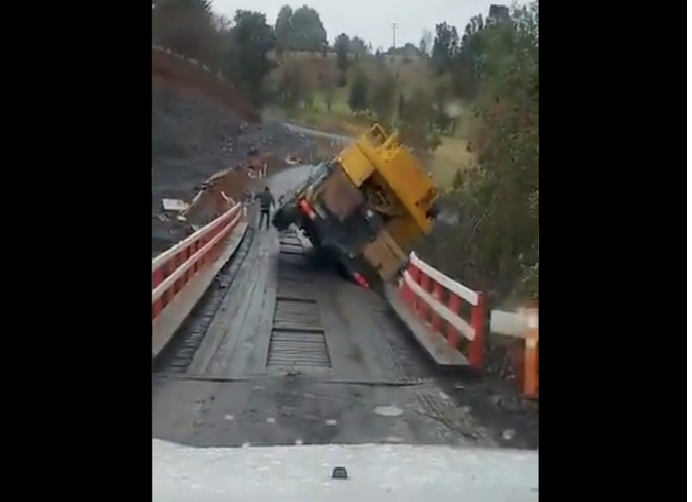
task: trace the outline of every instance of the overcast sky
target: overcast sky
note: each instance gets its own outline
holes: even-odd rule
[[[391,23],[398,23],[398,28],[396,33],[397,47],[408,41],[417,45],[425,28],[434,33],[434,24],[445,21],[456,26],[461,33],[470,18],[478,13],[487,14],[490,4],[497,3],[511,3],[494,0],[357,0],[317,0],[303,1],[261,0],[212,0],[214,11],[231,18],[237,9],[263,11],[267,16],[268,22],[274,25],[278,13],[282,5],[288,4],[295,10],[305,3],[318,12],[325,27],[330,44],[340,32],[362,37],[376,48],[381,45],[385,49],[392,45],[392,30]]]

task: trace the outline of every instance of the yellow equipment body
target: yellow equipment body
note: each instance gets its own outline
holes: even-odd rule
[[[389,135],[376,123],[368,132],[360,136],[333,159],[318,168],[308,181],[296,190],[294,196],[277,211],[273,224],[280,230],[293,223],[303,229],[315,247],[328,251],[345,270],[360,283],[372,286],[395,277],[408,264],[408,256],[414,242],[429,231],[437,213],[436,204],[438,194],[432,178],[425,172],[419,161],[406,146],[400,143],[396,134]]]

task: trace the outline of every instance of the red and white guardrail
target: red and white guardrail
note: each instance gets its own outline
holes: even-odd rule
[[[399,285],[399,294],[408,310],[429,329],[430,336],[444,338],[449,349],[463,353],[472,368],[479,370],[483,367],[486,331],[502,335],[524,339],[523,352],[519,369],[522,391],[525,397],[538,398],[538,309],[524,309],[518,312],[507,312],[496,310],[491,311],[489,330],[485,327],[486,318],[485,295],[481,292],[473,290],[453,280],[436,269],[419,259],[415,253],[411,253],[410,262]]]
[[[475,291],[454,281],[418,258],[415,253],[411,253],[409,265],[403,276],[399,289],[402,299],[411,312],[431,329],[434,336],[442,336],[452,350],[459,350],[461,346],[472,368],[481,369],[483,361],[484,333],[485,312],[484,307],[484,296],[482,292]],[[461,310],[469,310],[463,307],[462,302],[471,307],[468,321],[462,317]],[[464,339],[468,343],[462,343]]]
[[[223,247],[225,240],[244,216],[245,211],[241,203],[237,203],[218,218],[161,254],[152,259],[152,319],[156,320],[171,302],[195,276],[201,272],[206,266],[215,261]]]

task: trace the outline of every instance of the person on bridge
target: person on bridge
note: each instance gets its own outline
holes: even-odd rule
[[[271,206],[276,207],[276,204],[273,196],[268,186],[266,186],[264,190],[256,196],[260,201],[260,217],[259,228],[261,229],[263,221],[265,221],[266,217],[266,229],[269,230],[270,218],[269,219]]]

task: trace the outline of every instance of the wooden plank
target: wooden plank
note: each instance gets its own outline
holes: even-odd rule
[[[257,241],[254,240],[234,279],[232,288],[227,293],[207,330],[202,342],[197,350],[187,372],[202,374],[207,371],[221,345],[226,342],[230,331],[233,327],[233,320],[242,320],[243,314],[247,309],[247,303],[256,285],[253,274],[255,268]]]
[[[247,281],[252,285],[243,292],[240,309],[236,315],[217,314],[216,318],[225,326],[225,334],[206,370],[206,374],[233,376],[248,374],[249,361],[261,334],[257,332],[258,323],[263,311],[268,285],[270,281],[267,263],[270,254],[271,240],[273,236],[263,235],[262,231],[257,230],[254,237],[257,247],[252,262],[243,263],[243,268],[247,269],[250,275]]]
[[[267,270],[267,283],[264,298],[264,304],[256,328],[256,349],[253,355],[249,371],[255,375],[262,375],[267,373],[266,369],[274,317],[278,287],[278,240],[270,254],[268,263],[264,264]]]

